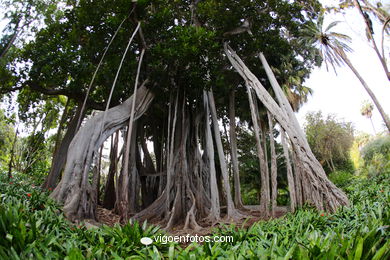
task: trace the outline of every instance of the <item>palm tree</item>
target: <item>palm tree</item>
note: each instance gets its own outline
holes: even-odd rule
[[[350,37],[344,34],[331,31],[331,29],[337,25],[340,21],[335,21],[331,23],[324,29],[323,23],[324,17],[322,13],[318,18],[317,22],[314,23],[305,27],[305,36],[301,39],[306,43],[314,45],[318,47],[319,53],[326,65],[327,70],[329,64],[332,66],[336,74],[336,66],[341,66],[345,64],[348,66],[359,80],[377,108],[383,119],[390,133],[390,121],[375,95],[368,85],[350,61],[346,53],[353,51],[348,45],[351,41]]]
[[[373,104],[366,100],[366,101],[363,102],[361,109],[361,114],[369,119],[370,119],[374,132],[375,136],[376,135],[376,131],[372,121],[372,112],[374,108]]]
[[[303,104],[307,102],[309,95],[312,95],[313,91],[312,89],[308,87],[303,85],[304,71],[299,71],[295,76],[291,76],[294,69],[292,64],[288,61],[284,61],[280,66],[280,68],[272,67],[272,71],[279,77],[284,84],[280,85],[289,102],[294,112],[297,112]]]

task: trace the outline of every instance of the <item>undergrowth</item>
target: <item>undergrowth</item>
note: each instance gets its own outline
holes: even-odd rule
[[[220,236],[233,236],[233,242],[225,243],[206,242],[201,245],[194,243],[184,248],[176,243],[163,243],[154,241],[152,245],[146,246],[140,243],[140,237],[152,237],[164,234],[161,229],[149,225],[130,222],[123,226],[117,225],[113,227],[104,226],[96,229],[86,229],[84,225],[76,225],[67,221],[58,205],[48,197],[49,192],[34,186],[28,178],[22,175],[15,175],[9,180],[5,174],[0,174],[0,259],[388,259],[390,255],[389,228],[390,216],[389,205],[390,199],[389,174],[376,176],[370,179],[354,179],[344,188],[351,202],[351,207],[341,208],[334,214],[319,212],[312,208],[305,207],[278,219],[256,223],[247,229],[233,225],[220,227],[212,234]]]

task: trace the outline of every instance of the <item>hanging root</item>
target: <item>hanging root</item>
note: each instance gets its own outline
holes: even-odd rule
[[[343,192],[327,179],[326,175],[321,165],[314,156],[296,119],[289,104],[286,99],[264,57],[261,56],[263,64],[278,100],[279,104],[273,99],[258,79],[248,68],[236,53],[225,43],[225,52],[232,65],[242,77],[245,81],[247,85],[254,89],[258,98],[263,104],[269,112],[287,133],[291,142],[293,150],[296,152],[296,159],[301,162],[302,169],[300,177],[307,182],[302,188],[304,201],[312,201],[315,206],[320,210],[324,208],[329,211],[333,212],[340,206],[344,206],[349,204],[348,199]]]
[[[194,195],[192,191],[189,191],[191,197],[192,203],[192,205],[190,209],[187,214],[184,226],[184,229],[189,229],[198,230],[202,228],[203,227],[199,226],[196,220],[195,214],[196,204],[196,200]]]

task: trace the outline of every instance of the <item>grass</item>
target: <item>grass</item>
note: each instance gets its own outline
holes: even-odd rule
[[[390,255],[389,228],[390,223],[390,195],[389,174],[369,179],[356,179],[344,187],[351,201],[351,207],[343,208],[333,214],[319,212],[309,207],[305,207],[278,219],[265,222],[259,222],[248,228],[237,227],[233,225],[220,227],[215,230],[215,235],[233,236],[234,241],[230,243],[214,243],[208,242],[201,245],[194,243],[185,248],[173,243],[166,244],[155,242],[148,247],[140,243],[140,238],[145,236],[150,237],[162,235],[163,231],[155,227],[137,223],[129,223],[123,226],[107,227],[87,230],[83,225],[76,225],[68,222],[63,215],[59,206],[48,197],[48,193],[34,186],[26,176],[16,175],[10,181],[3,173],[0,178],[0,259],[147,259],[388,259]]]

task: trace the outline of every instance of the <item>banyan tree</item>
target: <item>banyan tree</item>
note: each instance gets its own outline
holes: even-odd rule
[[[79,108],[74,117],[75,128],[67,130],[74,132],[70,143],[65,143],[62,153],[66,152],[64,163],[57,163],[48,178],[58,182],[51,196],[63,204],[66,215],[71,219],[95,218],[98,204],[113,210],[124,219],[154,220],[169,228],[179,223],[186,228],[198,229],[204,223],[215,223],[221,219],[238,220],[249,214],[241,200],[236,134],[237,122],[247,122],[255,138],[260,180],[260,211],[263,217],[273,216],[276,205],[277,191],[277,160],[285,160],[291,211],[308,202],[319,210],[334,211],[340,206],[348,205],[347,196],[329,181],[321,165],[314,156],[294,115],[298,103],[305,98],[303,82],[314,65],[319,63],[314,47],[299,44],[300,30],[315,17],[320,7],[316,1],[212,1],[131,1],[119,0],[109,4],[102,1],[81,1],[65,12],[61,19],[39,32],[27,56],[33,62],[29,80],[24,83],[34,89],[80,91],[80,97],[74,105]],[[103,179],[98,169],[104,144],[110,143],[109,168]],[[46,48],[57,51],[57,59],[43,59],[37,54]],[[226,133],[222,132],[222,119],[229,122]],[[47,66],[51,66],[54,80],[47,74]],[[283,154],[277,154],[276,145],[283,146]],[[99,103],[101,111],[89,116],[92,108],[98,110]],[[56,30],[62,30],[57,34],[52,33]]]

